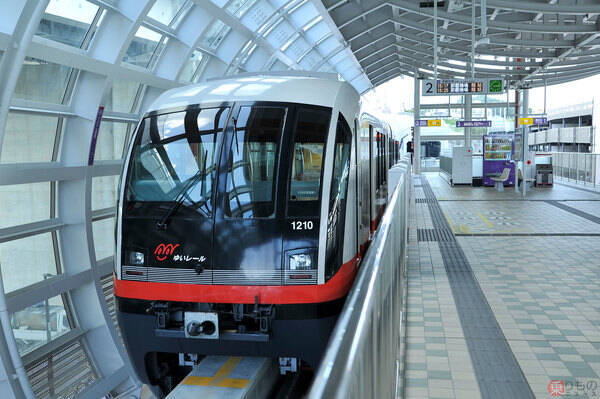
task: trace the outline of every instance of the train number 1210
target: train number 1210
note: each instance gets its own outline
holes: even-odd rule
[[[293,231],[294,230],[312,230],[314,226],[313,221],[292,221],[291,223]]]

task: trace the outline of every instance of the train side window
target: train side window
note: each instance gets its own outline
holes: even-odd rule
[[[278,159],[278,152],[286,115],[286,108],[280,107],[256,106],[243,106],[234,120],[234,132],[229,157],[225,205],[225,216],[232,218],[267,218],[274,217],[275,206],[276,175]]]
[[[343,245],[345,226],[346,200],[350,167],[350,154],[352,135],[348,124],[342,115],[340,114],[338,119],[335,144],[333,167],[333,173],[331,185],[327,226],[326,268],[325,273],[327,278],[331,278],[343,263]]]
[[[287,216],[313,216],[318,217],[320,213],[319,199],[321,190],[322,172],[325,144],[329,127],[331,111],[302,108],[298,110],[294,128],[294,142],[287,208]]]

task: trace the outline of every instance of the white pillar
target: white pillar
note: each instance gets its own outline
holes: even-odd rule
[[[471,94],[467,95],[464,95],[464,120],[468,121],[472,121],[472,95]],[[472,144],[471,133],[471,127],[465,127],[464,130],[465,143],[465,147],[471,148]]]
[[[421,159],[420,134],[420,127],[415,125],[414,129],[413,156],[413,174],[420,174]],[[420,117],[420,82],[418,78],[418,71],[415,69],[414,80],[414,121],[418,120]]]
[[[528,135],[529,131],[529,127],[525,124],[523,127],[523,140],[524,144],[523,153],[523,176],[524,180],[523,185],[523,196],[526,196],[527,188],[527,183],[526,179],[529,178],[535,177],[535,159],[532,158],[532,155],[529,150]],[[529,89],[522,89],[522,108],[521,117],[528,117],[529,99]],[[518,184],[518,176],[519,175],[515,176],[516,184]],[[532,161],[530,165],[527,164],[528,161]]]

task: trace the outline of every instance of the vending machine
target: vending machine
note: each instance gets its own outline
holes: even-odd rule
[[[514,134],[490,134],[483,136],[483,184],[486,186],[494,186],[495,181],[490,178],[500,176],[505,168],[509,168],[510,172],[508,180],[503,185],[511,185],[515,184],[515,166],[513,161],[514,141]]]

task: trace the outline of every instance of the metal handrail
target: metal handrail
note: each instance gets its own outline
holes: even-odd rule
[[[349,293],[345,304],[329,342],[328,348],[315,378],[308,397],[312,399],[323,398],[396,398],[399,367],[397,357],[401,335],[401,325],[404,302],[407,243],[408,205],[410,197],[410,164],[404,164],[405,171],[400,178],[385,212],[380,226],[362,262],[355,282]]]

